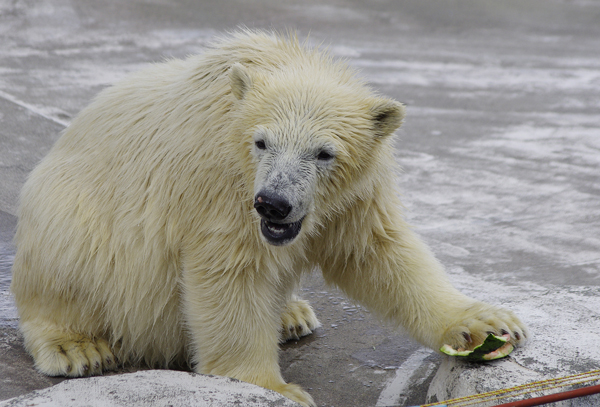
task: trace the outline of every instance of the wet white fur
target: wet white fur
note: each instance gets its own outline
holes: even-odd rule
[[[374,94],[347,66],[288,37],[256,32],[241,32],[219,42],[204,55],[154,65],[103,91],[71,124],[44,160],[31,174],[22,191],[12,289],[16,299],[27,350],[33,355],[37,368],[45,374],[79,376],[115,368],[117,361],[162,367],[190,363],[200,372],[229,376],[270,388],[306,405],[313,404],[309,395],[296,385],[284,383],[278,368],[278,340],[307,334],[319,324],[310,307],[294,295],[301,274],[319,267],[326,280],[383,318],[404,326],[417,341],[437,349],[444,343],[468,347],[464,333],[470,333],[474,343],[482,340],[487,330],[516,332],[523,338],[524,327],[510,312],[466,298],[451,286],[440,264],[404,221],[394,179],[393,134],[405,115],[401,104]],[[290,245],[275,247],[261,239],[259,219],[252,205],[257,183],[273,186],[268,174],[275,168],[303,186],[290,193],[306,216],[299,236]],[[324,165],[313,158],[322,147],[334,153],[333,161]],[[257,154],[254,146],[255,137],[267,137],[268,150]]]

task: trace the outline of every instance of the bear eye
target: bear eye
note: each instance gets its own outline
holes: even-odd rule
[[[255,142],[255,146],[260,150],[264,150],[266,149],[266,145],[264,141],[265,140],[258,140],[256,141]]]
[[[330,153],[330,152],[323,150],[319,152],[317,156],[317,159],[323,161],[328,161],[334,158],[333,154]]]

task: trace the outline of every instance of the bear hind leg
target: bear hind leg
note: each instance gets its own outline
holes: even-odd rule
[[[117,368],[116,359],[107,341],[101,338],[88,336],[71,332],[46,324],[37,324],[33,322],[24,322],[21,327],[25,338],[25,347],[34,359],[36,369],[42,373],[51,376],[58,376],[77,377],[95,375],[99,375],[106,370],[113,370]]]
[[[280,340],[282,343],[289,340],[297,340],[301,337],[311,334],[313,330],[321,326],[312,308],[307,301],[301,299],[294,295],[293,295],[283,312],[281,317],[282,329]]]

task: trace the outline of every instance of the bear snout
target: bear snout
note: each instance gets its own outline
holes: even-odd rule
[[[270,194],[262,192],[259,192],[255,198],[254,208],[256,209],[260,216],[269,221],[282,221],[289,215],[292,210],[292,206],[287,199],[284,198],[275,194]]]
[[[260,228],[262,235],[267,242],[272,245],[281,246],[291,243],[298,235],[301,229],[303,218],[294,222],[290,222],[288,218],[293,211],[293,205],[285,198],[279,195],[272,193],[267,193],[263,190],[256,195],[255,200],[254,207],[261,217]]]

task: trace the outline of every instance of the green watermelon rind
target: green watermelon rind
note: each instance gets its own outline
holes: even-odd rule
[[[508,343],[508,339],[489,334],[483,343],[472,350],[458,351],[454,349],[449,345],[445,345],[440,348],[441,352],[448,355],[463,358],[468,361],[473,361],[477,362],[495,360],[506,356],[511,353],[514,348],[511,344]],[[506,349],[499,351],[497,355],[485,357],[495,351],[501,350],[499,349],[506,345]]]

